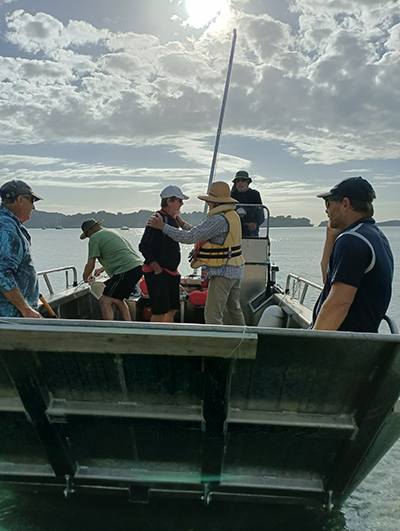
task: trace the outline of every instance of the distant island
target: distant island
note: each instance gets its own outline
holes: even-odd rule
[[[119,212],[116,214],[104,211],[85,213],[79,213],[71,215],[67,215],[55,212],[49,212],[33,210],[31,219],[23,224],[28,228],[81,228],[82,222],[89,218],[93,218],[97,220],[104,220],[104,226],[111,228],[141,228],[145,227],[147,220],[155,211],[143,210],[126,214]],[[293,218],[290,216],[284,216],[270,217],[270,227],[312,227],[313,225],[308,218]],[[188,213],[182,213],[183,219],[194,226],[198,225],[202,220],[203,216],[203,212],[199,211]]]
[[[376,222],[377,227],[378,226],[385,227],[394,226],[400,226],[400,220],[389,220],[391,221],[380,222]],[[317,226],[320,227],[326,227],[328,222],[328,220],[324,220]]]

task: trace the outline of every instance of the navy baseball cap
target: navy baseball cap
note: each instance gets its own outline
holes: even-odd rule
[[[322,198],[328,200],[335,196],[368,202],[372,202],[376,195],[374,189],[368,181],[359,176],[346,179],[343,180],[337,184],[327,192],[317,195],[318,198]]]
[[[31,195],[34,201],[43,200],[43,198],[34,193],[32,189],[28,184],[21,180],[12,180],[3,184],[0,189],[1,199],[9,199],[16,198],[20,195]]]

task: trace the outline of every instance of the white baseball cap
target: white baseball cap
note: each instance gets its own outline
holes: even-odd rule
[[[160,194],[160,197],[163,199],[173,197],[175,197],[179,199],[185,200],[189,199],[189,197],[183,194],[179,187],[178,187],[174,185],[170,185],[165,188],[164,188]]]

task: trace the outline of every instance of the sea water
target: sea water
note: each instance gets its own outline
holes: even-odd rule
[[[282,505],[231,503],[214,501],[207,508],[198,500],[151,499],[149,505],[129,504],[127,497],[77,496],[65,500],[61,491],[49,494],[27,492],[17,494],[5,488],[0,491],[0,531],[70,531],[74,530],[97,531],[157,530],[192,531],[262,531],[400,531],[400,444],[399,440],[347,501],[339,513],[328,515],[321,509],[313,509],[301,507],[287,507]],[[292,273],[321,285],[320,261],[325,234],[325,228],[274,228],[270,230],[271,246],[271,261],[279,267],[277,278],[279,284],[285,286],[287,274]],[[79,282],[87,259],[87,241],[78,239],[81,231],[77,229],[53,230],[31,229],[33,254],[37,270],[41,271],[68,265],[76,267]],[[391,244],[396,263],[392,299],[388,314],[400,325],[400,231],[395,227],[383,228]],[[137,248],[143,229],[131,229],[120,233]],[[182,246],[181,275],[192,273],[187,258],[191,246]],[[55,289],[63,288],[64,278],[59,272],[54,280]],[[44,296],[47,292],[47,287],[42,283],[41,289]]]

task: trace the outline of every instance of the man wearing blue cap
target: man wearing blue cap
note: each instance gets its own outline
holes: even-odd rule
[[[30,219],[32,212],[35,208],[34,202],[43,199],[33,192],[32,188],[22,180],[14,180],[4,183],[0,190],[2,203],[0,207],[0,317],[15,317],[38,318],[42,317],[37,310],[39,299],[39,289],[37,275],[32,261],[31,250],[31,238],[23,223]]]
[[[176,313],[180,306],[180,276],[178,270],[181,257],[179,243],[155,229],[147,225],[138,248],[145,258],[143,266],[143,271],[148,291],[152,313],[151,320],[155,322],[173,322]],[[158,212],[165,223],[173,227],[187,230],[186,225],[179,216],[183,201],[190,198],[183,194],[179,187],[174,185],[169,185],[160,192],[161,202],[161,208]]]
[[[321,264],[324,288],[314,308],[312,329],[317,330],[334,330],[364,332],[377,332],[381,321],[390,303],[394,264],[393,257],[388,240],[376,225],[372,216],[374,212],[372,202],[376,195],[370,183],[361,177],[353,177],[342,181],[333,187],[330,191],[316,196],[325,199],[326,212],[329,219]]]

